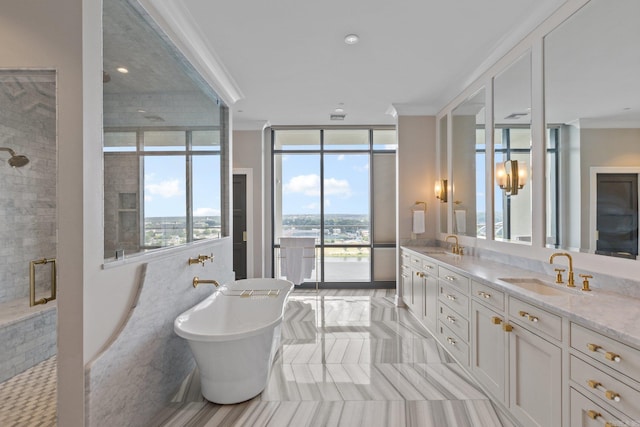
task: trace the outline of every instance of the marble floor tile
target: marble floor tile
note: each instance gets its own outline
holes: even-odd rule
[[[151,426],[271,426],[275,427],[292,426],[369,426],[472,427],[513,427],[481,390],[415,318],[404,309],[395,307],[392,293],[382,290],[323,290],[319,292],[296,289],[289,300],[282,328],[281,346],[276,355],[265,390],[252,400],[234,405],[217,405],[205,401],[200,394],[197,370],[190,376],[173,403],[152,422]]]

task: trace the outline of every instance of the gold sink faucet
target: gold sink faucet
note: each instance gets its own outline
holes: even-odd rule
[[[192,283],[194,288],[195,288],[200,284],[212,284],[216,286],[214,287],[218,287],[220,285],[219,284],[216,280],[202,279],[201,280],[198,276],[194,277]]]
[[[445,240],[447,243],[451,237],[452,238],[455,239],[455,242],[452,247],[452,253],[462,255],[462,249],[459,245],[458,239],[457,236],[453,235],[448,235]]]
[[[574,274],[573,267],[572,258],[570,254],[565,252],[556,252],[558,253],[554,253],[550,256],[549,263],[553,265],[553,261],[556,256],[566,256],[568,259],[569,267],[568,278],[568,282],[567,286],[570,287],[575,287],[574,278]],[[558,275],[560,276],[560,272]]]

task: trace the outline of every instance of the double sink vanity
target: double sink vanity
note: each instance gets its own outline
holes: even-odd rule
[[[439,247],[407,246],[401,248],[401,288],[403,301],[411,312],[436,338],[449,353],[516,422],[526,427],[583,426],[640,426],[640,300],[598,289],[588,292],[590,276],[581,276],[574,287],[555,283],[564,271],[556,268],[556,276],[542,274],[474,256],[454,254]],[[565,260],[551,257],[555,266]]]

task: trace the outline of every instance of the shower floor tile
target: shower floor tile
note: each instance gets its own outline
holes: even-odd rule
[[[49,427],[56,426],[57,382],[57,368],[56,357],[54,356],[15,376],[0,384],[0,427]]]

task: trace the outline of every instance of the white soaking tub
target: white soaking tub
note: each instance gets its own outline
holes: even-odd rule
[[[177,335],[187,340],[199,369],[203,397],[212,402],[222,404],[231,404],[249,400],[262,392],[266,385],[274,355],[279,346],[281,325],[288,296],[293,288],[293,283],[280,279],[262,278],[239,280],[220,286],[212,295],[177,317],[174,323],[174,330]]]

